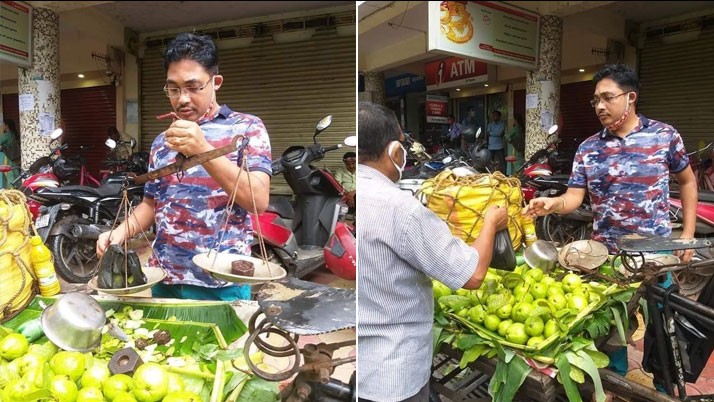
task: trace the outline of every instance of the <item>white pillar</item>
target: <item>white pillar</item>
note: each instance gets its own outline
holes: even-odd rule
[[[562,41],[562,18],[551,15],[541,16],[540,29],[540,48],[538,69],[534,71],[528,71],[527,76],[526,96],[538,96],[537,107],[526,110],[525,122],[526,128],[526,143],[525,156],[526,160],[539,149],[545,148],[547,136],[547,128],[553,124],[557,124],[559,113],[561,73]]]
[[[28,68],[18,68],[18,88],[19,92],[22,159],[22,169],[28,168],[38,156],[47,154],[50,140],[49,133],[60,125],[60,84],[59,61],[59,16],[51,10],[40,8],[34,8],[32,15],[32,65]],[[40,120],[48,122],[44,125],[49,131],[42,133]]]

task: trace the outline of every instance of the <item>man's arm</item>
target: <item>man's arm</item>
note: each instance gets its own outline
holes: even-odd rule
[[[97,253],[101,257],[109,246],[111,244],[124,244],[125,241],[148,229],[154,223],[155,217],[155,202],[153,198],[144,197],[143,201],[135,208],[127,220],[113,230],[102,233],[97,240],[96,249]]]
[[[478,251],[478,262],[475,270],[473,274],[463,287],[469,289],[475,289],[481,286],[484,277],[492,260],[496,231],[505,229],[507,225],[507,209],[496,206],[491,206],[484,218],[484,224],[480,231],[478,236],[471,246]]]
[[[346,181],[350,180],[346,175],[346,169],[342,168],[338,168],[335,172],[335,176],[334,174],[335,179],[338,183],[344,187]]]
[[[531,200],[524,210],[524,213],[528,213],[532,216],[543,216],[551,213],[566,214],[576,210],[583,202],[586,192],[586,188],[577,188],[569,187],[566,193],[558,197],[539,197]]]
[[[696,178],[690,166],[687,166],[684,170],[675,174],[678,183],[679,183],[683,212],[683,228],[681,238],[686,239],[690,239],[694,237],[696,222],[696,214],[698,194]],[[680,256],[683,262],[688,262],[693,255],[693,250],[686,250]]]
[[[203,163],[203,166],[209,174],[229,196],[234,194],[233,199],[239,206],[251,212],[261,213],[267,209],[270,189],[270,175],[264,172],[257,171],[249,172],[238,166],[226,156],[222,156]],[[207,142],[201,129],[195,122],[184,120],[175,120],[166,132],[165,137],[166,145],[171,149],[189,156],[213,150],[214,146]],[[267,133],[260,120],[244,131],[250,140],[244,152],[244,158],[249,158],[260,152],[266,152],[266,157],[269,158],[269,144],[267,140]],[[255,199],[255,206],[252,204]],[[265,168],[270,169],[269,165]]]

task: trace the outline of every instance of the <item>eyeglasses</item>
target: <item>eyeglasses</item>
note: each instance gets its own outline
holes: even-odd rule
[[[169,87],[166,84],[163,89],[165,93],[168,98],[179,98],[183,92],[186,92],[189,96],[198,94],[207,86],[213,81],[213,75],[206,83],[201,86],[196,86],[183,88],[175,87]]]
[[[629,93],[630,92],[624,92],[618,95],[600,97],[596,96],[590,101],[591,106],[595,108],[597,107],[600,101],[602,101],[607,104],[608,104],[612,103],[615,99],[623,95],[625,95]]]

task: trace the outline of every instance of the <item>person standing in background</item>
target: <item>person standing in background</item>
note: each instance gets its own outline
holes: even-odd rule
[[[504,144],[505,124],[501,120],[502,113],[496,110],[492,112],[492,122],[488,124],[487,128],[488,140],[488,148],[491,155],[491,160],[495,163],[497,171],[505,172],[505,157]]]
[[[16,129],[14,120],[10,119],[5,119],[3,122],[3,131],[0,135],[0,164],[16,167],[20,164],[21,153],[20,148],[20,140],[18,130]],[[17,169],[13,169],[8,172],[0,175],[0,188],[11,188],[13,181],[17,178],[18,174]]]
[[[512,145],[515,158],[516,156],[516,161],[513,167],[514,171],[510,173],[512,174],[524,165],[525,143],[525,129],[523,116],[517,112],[514,116],[514,125],[506,136],[506,141]]]
[[[356,152],[346,152],[343,156],[343,162],[346,167],[341,167],[336,170],[335,178],[342,186],[345,194],[346,202],[350,210],[350,213],[354,213],[356,197],[355,199],[356,187]]]
[[[448,131],[445,146],[446,148],[459,149],[461,148],[461,138],[462,126],[456,120],[455,116],[453,114],[449,115],[447,120],[448,124]]]

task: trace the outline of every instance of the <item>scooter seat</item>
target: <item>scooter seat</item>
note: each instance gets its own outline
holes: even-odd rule
[[[79,196],[84,196],[82,195],[103,197],[120,194],[122,188],[122,184],[108,183],[95,188],[93,187],[76,185],[57,187],[44,187],[38,191],[38,194],[45,194],[49,193],[58,194],[71,194]]]

